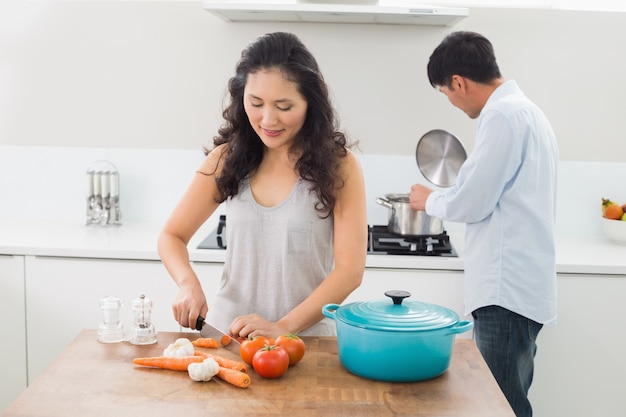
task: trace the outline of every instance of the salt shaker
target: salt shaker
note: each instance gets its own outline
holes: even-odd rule
[[[157,339],[156,337],[157,333],[151,321],[151,313],[153,304],[152,300],[142,294],[139,298],[135,299],[132,304],[132,307],[134,315],[134,323],[131,331],[130,342],[136,345],[146,345],[156,343]]]
[[[120,312],[122,305],[122,301],[119,297],[109,296],[99,300],[100,307],[102,311],[102,316],[103,320],[98,329],[98,335],[97,340],[103,343],[115,343],[124,341],[124,332],[123,325],[120,321]]]

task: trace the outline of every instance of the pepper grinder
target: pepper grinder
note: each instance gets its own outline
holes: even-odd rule
[[[122,305],[122,301],[119,297],[109,296],[99,300],[100,307],[103,315],[103,320],[99,327],[97,340],[103,343],[115,343],[124,341],[124,333],[123,324],[119,321],[120,312]]]
[[[133,314],[134,312],[134,323],[131,332],[130,343],[137,345],[147,345],[156,343],[157,339],[156,337],[157,333],[151,321],[151,312],[153,304],[152,300],[142,294],[139,298],[135,299],[132,304]]]

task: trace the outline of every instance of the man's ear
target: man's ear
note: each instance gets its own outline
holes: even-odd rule
[[[453,88],[453,89],[457,89],[464,93],[466,92],[467,86],[466,79],[463,77],[459,75],[453,75],[451,79],[451,84]]]

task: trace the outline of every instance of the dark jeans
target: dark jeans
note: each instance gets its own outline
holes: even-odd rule
[[[534,364],[534,358],[537,350],[536,341],[537,336],[543,325],[533,321],[499,306],[488,306],[475,310],[472,314],[474,321],[474,337],[478,348],[517,417],[532,417],[532,408],[527,396],[533,378]]]

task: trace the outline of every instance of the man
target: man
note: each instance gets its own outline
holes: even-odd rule
[[[446,220],[466,223],[464,263],[465,267],[465,310],[474,317],[474,334],[477,345],[510,404],[518,417],[532,417],[532,408],[527,397],[533,374],[537,335],[544,324],[554,324],[556,320],[556,282],[554,226],[558,155],[556,139],[550,124],[541,110],[526,97],[513,80],[507,81],[501,75],[491,42],[481,35],[471,32],[456,32],[447,36],[431,55],[427,68],[430,84],[446,95],[451,103],[477,122],[475,147],[459,171],[456,185],[444,191],[434,191],[420,184],[412,185],[410,199],[412,208]]]

